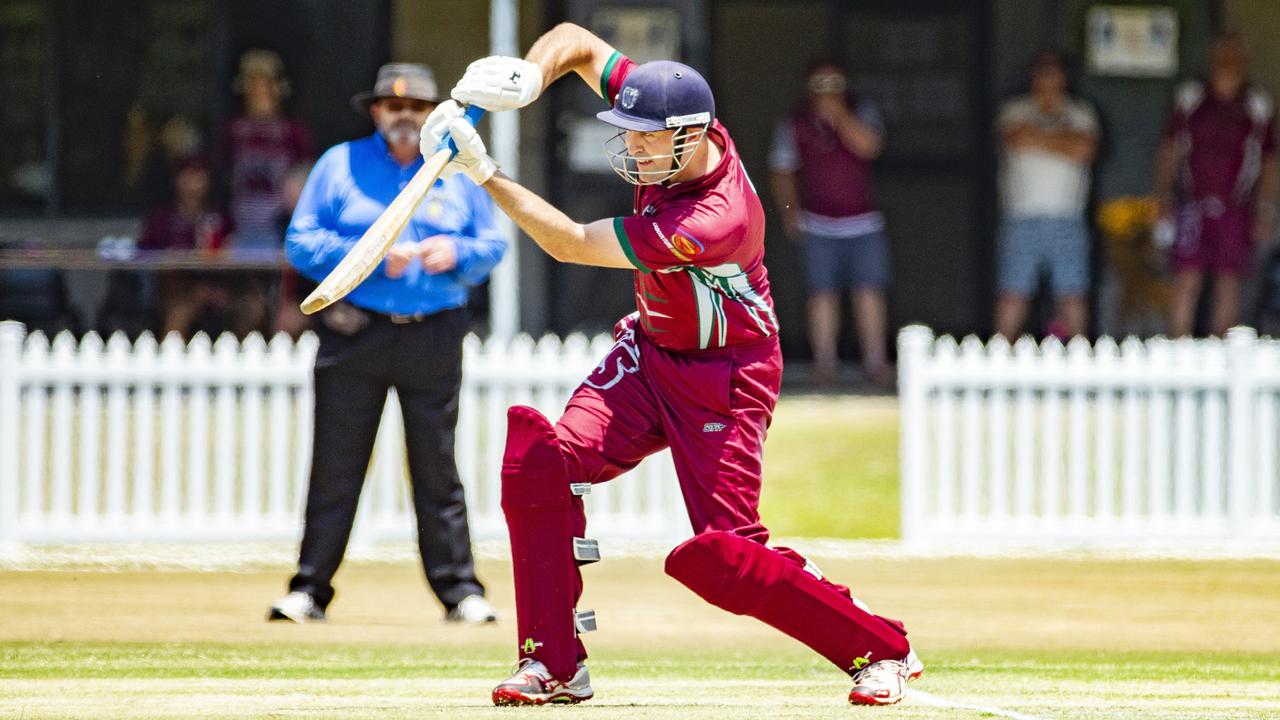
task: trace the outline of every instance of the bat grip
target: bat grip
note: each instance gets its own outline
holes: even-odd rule
[[[477,125],[480,120],[486,113],[485,109],[476,105],[469,105],[463,116],[473,127]],[[457,148],[451,136],[446,136],[435,149],[438,151],[447,148],[452,154],[456,154]]]

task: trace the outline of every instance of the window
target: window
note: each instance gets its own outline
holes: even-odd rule
[[[7,214],[90,214],[134,209],[151,204],[168,191],[168,157],[201,149],[208,131],[214,0],[146,0],[128,3],[106,3],[89,0],[5,0],[0,11],[0,82],[5,100],[0,115],[0,141],[7,150],[0,157],[0,212]]]

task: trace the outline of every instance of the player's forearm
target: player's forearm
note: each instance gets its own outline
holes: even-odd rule
[[[589,31],[573,23],[563,22],[540,37],[529,50],[525,59],[539,66],[543,76],[543,89],[551,85],[554,81],[571,72],[575,72],[594,90],[598,92],[600,75],[613,52],[613,48]]]
[[[575,222],[562,212],[540,197],[499,172],[483,185],[496,204],[527,234],[546,252],[560,262],[576,262],[578,255],[574,250],[585,245],[585,230],[583,225]]]

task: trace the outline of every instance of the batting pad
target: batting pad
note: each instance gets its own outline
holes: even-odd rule
[[[674,549],[667,557],[664,571],[710,603],[732,613],[754,617],[802,642],[846,672],[853,673],[874,661],[905,658],[910,648],[901,624],[870,613],[856,604],[844,587],[825,581],[815,569],[809,570],[804,559],[792,551],[781,552],[726,531],[709,531],[696,536]]]
[[[513,405],[508,412],[508,433],[502,471],[501,503],[508,525],[512,552],[520,658],[533,657],[541,661],[556,678],[567,682],[577,672],[577,662],[587,656],[576,636],[578,623],[575,606],[583,588],[578,563],[598,559],[598,547],[582,538],[586,522],[581,499],[571,490],[568,473],[552,424],[534,408]]]

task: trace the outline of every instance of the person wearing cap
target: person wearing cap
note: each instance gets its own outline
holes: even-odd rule
[[[670,448],[694,536],[669,553],[665,571],[713,605],[757,618],[810,646],[855,679],[850,702],[887,705],[901,699],[908,679],[922,672],[900,623],[874,614],[795,551],[770,545],[759,515],[763,443],[779,391],[782,362],[764,255],[764,211],[727,129],[719,122],[711,89],[696,69],[670,60],[636,64],[587,30],[566,22],[539,38],[524,59],[495,56],[476,61],[423,127],[423,151],[430,152],[447,134],[459,150],[445,171],[470,176],[541,247],[558,261],[632,270],[637,311],[616,324],[614,346],[572,395],[562,416],[554,424],[531,407],[510,407],[501,500],[509,529],[515,584],[518,668],[491,693],[498,706],[580,702],[593,696],[581,634],[595,628],[595,612],[576,608],[583,589],[579,566],[601,559],[597,542],[587,538],[582,496],[664,448]],[[499,112],[528,105],[552,82],[573,71],[612,106],[597,116],[618,131],[604,146],[613,170],[636,189],[630,214],[579,224],[499,171],[476,131],[460,114],[464,103]]]
[[[491,200],[465,176],[455,175],[436,182],[381,265],[344,300],[320,313],[314,379],[313,459],[298,569],[289,583],[289,593],[270,607],[269,620],[321,621],[334,596],[333,577],[344,555],[388,390],[394,387],[401,405],[420,554],[428,583],[445,608],[446,620],[468,623],[492,622],[497,618],[475,573],[464,493],[454,458],[463,339],[470,326],[466,306],[469,288],[484,282],[506,250],[506,241],[495,222]],[[309,174],[286,234],[286,256],[301,275],[318,282],[333,270],[424,163],[418,152],[419,128],[439,100],[432,70],[421,64],[391,63],[380,68],[373,89],[353,96],[352,107],[371,118],[377,130],[372,135],[337,145],[325,152]]]
[[[225,126],[223,140],[223,160],[230,192],[230,212],[235,227],[234,246],[238,248],[279,248],[281,240],[275,218],[283,204],[283,186],[288,169],[315,156],[310,130],[299,120],[284,113],[283,103],[290,90],[279,55],[270,50],[252,49],[241,55],[238,74],[232,84],[243,100],[243,112]]]
[[[870,100],[850,92],[844,68],[832,59],[818,59],[808,67],[804,103],[778,125],[769,157],[774,195],[787,237],[802,246],[809,295],[807,303],[808,332],[817,382],[825,384],[836,380],[839,366],[840,292],[848,290],[866,379],[881,386],[892,386],[895,377],[887,355],[887,315],[885,292],[890,280],[890,256],[884,218],[874,194],[872,164],[884,147],[885,129],[878,110]]]

